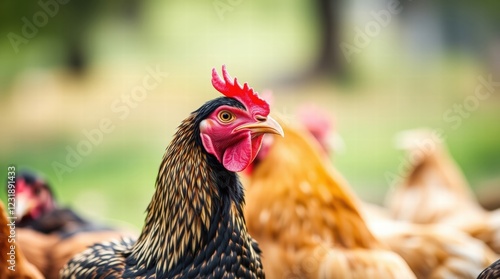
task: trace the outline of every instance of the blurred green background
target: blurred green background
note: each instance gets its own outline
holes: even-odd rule
[[[272,111],[293,120],[297,107],[305,103],[315,103],[329,111],[346,145],[345,151],[334,156],[333,161],[363,199],[380,203],[390,186],[385,176],[389,172],[399,174],[398,167],[406,161],[404,153],[394,148],[394,135],[401,130],[423,127],[443,130],[450,150],[478,196],[500,200],[500,83],[495,85],[485,100],[473,99],[480,84],[478,77],[500,82],[500,5],[498,1],[471,2],[442,0],[386,1],[213,0],[181,1],[138,0],[110,1],[45,0],[28,2],[5,0],[0,3],[0,125],[3,131],[0,140],[0,179],[5,182],[8,164],[42,171],[52,184],[61,203],[75,208],[84,215],[99,221],[141,227],[145,209],[151,197],[158,167],[163,153],[180,121],[207,100],[220,95],[210,86],[211,68],[226,64],[230,73],[260,91],[270,88],[276,96]],[[94,144],[87,145],[86,152],[76,164],[59,175],[53,164],[66,164],[69,150],[75,150],[87,140],[85,133],[99,128],[102,118],[111,123],[113,129]],[[157,77],[157,86],[147,91],[140,100],[125,101],[154,69],[168,75]],[[457,105],[474,108],[461,115],[454,111]]]

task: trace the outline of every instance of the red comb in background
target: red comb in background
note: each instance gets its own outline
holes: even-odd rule
[[[227,97],[236,99],[246,106],[248,110],[267,116],[270,111],[269,104],[258,96],[257,92],[254,92],[252,88],[250,88],[246,82],[243,86],[239,85],[236,78],[232,79],[229,75],[226,70],[226,66],[222,65],[222,71],[223,79],[221,79],[217,72],[215,68],[213,68],[212,73],[212,83],[215,89]]]

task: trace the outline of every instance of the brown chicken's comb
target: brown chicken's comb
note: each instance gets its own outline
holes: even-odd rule
[[[212,69],[212,83],[215,89],[227,97],[236,99],[244,104],[249,110],[253,110],[258,108],[259,112],[265,114],[266,117],[270,111],[269,104],[258,96],[257,92],[254,92],[252,88],[249,87],[247,83],[244,83],[243,87],[237,82],[237,78],[232,79],[229,75],[226,70],[226,66],[222,64],[222,69],[223,81],[219,76],[215,68]]]

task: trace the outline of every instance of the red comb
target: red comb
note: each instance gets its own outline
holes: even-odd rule
[[[232,79],[229,75],[226,70],[226,66],[222,64],[222,69],[223,81],[219,76],[215,68],[212,69],[212,83],[215,89],[227,97],[236,99],[245,105],[248,109],[265,115],[262,116],[267,116],[270,111],[269,104],[258,96],[257,92],[254,92],[252,88],[250,88],[246,82],[243,86],[239,85],[236,78]]]

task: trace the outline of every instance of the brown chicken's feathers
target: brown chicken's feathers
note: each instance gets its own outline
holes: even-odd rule
[[[27,260],[20,248],[18,243],[14,241],[10,241],[7,239],[16,239],[9,236],[13,235],[15,238],[15,231],[12,235],[10,224],[12,219],[9,219],[7,215],[4,203],[0,199],[0,279],[40,279],[44,278],[40,271],[33,265],[29,262]]]
[[[404,132],[399,140],[401,146],[408,150],[411,166],[409,173],[404,178],[387,197],[386,203],[393,217],[397,219],[422,224],[443,224],[457,228],[484,242],[497,253],[500,253],[500,210],[493,212],[488,212],[481,207],[475,197],[462,172],[446,149],[439,136],[429,130],[422,129]]]
[[[404,131],[398,135],[399,147],[406,149],[409,156],[410,170],[400,184],[396,186],[387,198],[387,205],[396,219],[407,220],[416,223],[426,223],[445,222],[449,223],[460,222],[464,215],[472,216],[483,210],[478,204],[461,170],[453,160],[440,138],[430,130],[424,129]]]
[[[380,240],[389,245],[391,249],[403,257],[418,278],[468,278],[472,279],[476,277],[478,273],[496,259],[496,255],[489,247],[479,240],[474,238],[455,228],[443,225],[424,225],[400,222],[387,219],[383,220],[370,220],[369,225],[372,230]]]
[[[415,278],[411,270],[401,257],[393,252],[373,235],[364,221],[358,209],[360,202],[348,187],[346,182],[332,166],[327,164],[320,152],[320,145],[304,130],[295,128],[281,123],[286,135],[284,138],[276,138],[268,153],[253,170],[247,189],[248,203],[245,208],[248,230],[257,239],[265,254],[263,260],[267,278]]]

